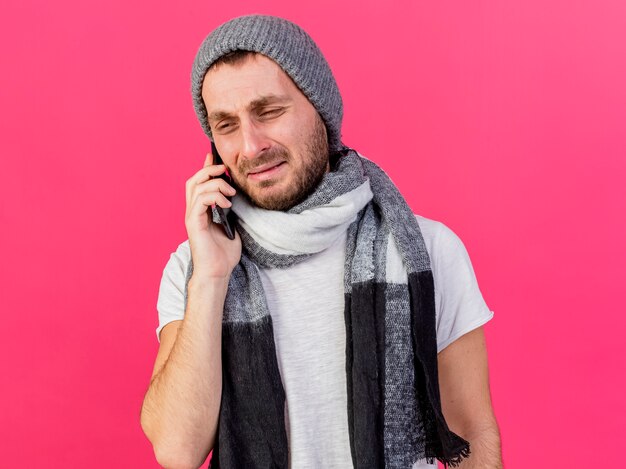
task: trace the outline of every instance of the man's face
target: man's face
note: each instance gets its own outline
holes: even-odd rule
[[[208,114],[208,120],[216,146],[233,180],[233,185],[259,207],[271,210],[287,210],[305,199],[318,185],[329,168],[326,129],[321,118],[314,107],[283,70],[272,60],[257,53],[242,63],[234,65],[221,64],[210,68],[204,79],[202,94]]]

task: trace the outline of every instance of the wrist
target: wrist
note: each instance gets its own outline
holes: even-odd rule
[[[228,284],[228,279],[220,277],[200,277],[194,278],[193,275],[189,282],[187,291],[188,297],[186,312],[186,320],[195,317],[213,317],[217,312],[222,313],[227,292]],[[210,314],[206,313],[214,312]]]
[[[226,290],[229,282],[229,277],[219,276],[203,275],[202,273],[194,271],[188,283],[188,289],[190,292],[209,291],[213,291]]]

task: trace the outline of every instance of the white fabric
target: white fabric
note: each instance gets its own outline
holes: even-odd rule
[[[343,233],[356,218],[359,212],[373,197],[369,180],[349,192],[335,198],[327,204],[308,209],[298,214],[293,214],[286,212],[265,210],[253,205],[243,197],[234,197],[232,209],[239,217],[239,223],[254,239],[262,247],[277,254],[305,254],[317,253],[326,248]],[[308,240],[304,244],[301,240]],[[280,230],[275,229],[280,226]]]
[[[259,269],[273,323],[279,368],[287,397],[286,420],[292,468],[352,468],[348,434],[345,364],[345,334],[343,281],[346,237],[344,232],[325,250],[287,269]],[[463,244],[456,234],[442,223],[416,215],[430,257],[434,280],[438,352],[464,334],[484,324],[493,317],[480,292],[468,254]],[[163,273],[157,304],[159,319],[157,338],[163,326],[171,321],[183,318],[185,272],[190,259],[189,240],[179,244],[176,252],[172,253]],[[388,274],[397,270],[400,282],[401,269],[392,261],[387,264]],[[413,469],[433,469],[438,466],[415,462]]]

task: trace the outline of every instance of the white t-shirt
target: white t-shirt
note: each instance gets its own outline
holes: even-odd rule
[[[286,396],[285,418],[290,451],[290,467],[294,469],[352,467],[348,429],[345,357],[344,285],[345,235],[328,248],[304,261],[285,269],[259,269],[273,323],[278,364]],[[437,346],[438,353],[462,335],[484,324],[493,317],[480,292],[468,254],[463,244],[456,234],[442,223],[416,215],[431,261],[435,291]],[[162,328],[171,321],[183,319],[185,275],[190,259],[190,247],[187,239],[172,253],[163,273],[157,304],[159,319],[157,339]],[[437,465],[430,465],[418,460],[411,469],[436,469]]]

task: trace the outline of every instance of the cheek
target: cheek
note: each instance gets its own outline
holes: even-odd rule
[[[286,147],[292,152],[296,152],[302,156],[302,151],[307,148],[307,144],[314,133],[316,122],[312,117],[308,119],[300,119],[289,121],[277,126],[275,140]]]
[[[272,130],[272,139],[278,143],[289,148],[294,146],[303,136],[298,124],[298,122],[292,120],[288,121],[287,120],[277,123]]]

